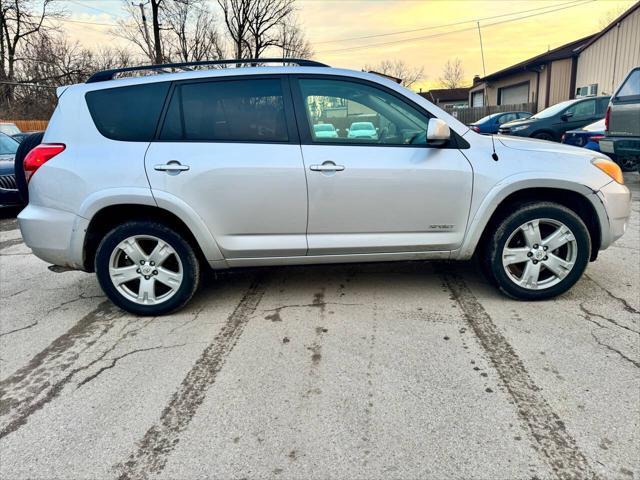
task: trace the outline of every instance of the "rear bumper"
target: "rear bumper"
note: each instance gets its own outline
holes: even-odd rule
[[[46,262],[62,266],[79,269],[83,269],[83,248],[84,236],[89,222],[85,219],[72,213],[60,210],[29,204],[18,216],[18,222],[25,244],[32,250],[35,255]]]
[[[600,151],[607,154],[614,154],[618,156],[640,156],[640,137],[607,137],[600,140]]]
[[[604,206],[607,216],[608,224],[608,228],[603,228],[602,234],[601,249],[605,249],[623,235],[627,227],[631,209],[631,192],[627,187],[616,182],[612,181],[597,192],[598,197]]]

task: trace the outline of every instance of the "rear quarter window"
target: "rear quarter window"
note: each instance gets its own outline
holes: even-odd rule
[[[153,139],[158,122],[170,84],[169,82],[161,82],[106,89],[88,92],[85,96],[90,113],[96,127],[101,134],[110,139],[124,141],[149,141]]]

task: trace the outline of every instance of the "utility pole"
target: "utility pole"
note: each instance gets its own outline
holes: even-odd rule
[[[159,6],[162,0],[150,0],[152,11],[153,30],[155,51],[155,64],[159,64],[163,63],[163,58],[162,47],[160,37],[159,12]]]
[[[144,30],[144,39],[147,46],[147,48],[149,56],[151,56],[153,52],[152,53],[152,49],[148,28],[147,21],[144,9],[144,5],[141,1],[138,6],[139,6],[141,12],[141,16],[143,24]]]
[[[484,55],[482,38],[480,24],[478,20],[477,25],[479,36],[480,45],[482,62],[483,70],[483,76],[486,76],[485,62]]]

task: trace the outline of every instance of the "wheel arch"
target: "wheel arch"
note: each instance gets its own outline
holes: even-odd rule
[[[85,270],[90,272],[94,271],[94,259],[99,244],[106,233],[115,227],[126,222],[135,220],[154,221],[164,224],[173,229],[185,238],[193,247],[199,260],[210,264],[217,261],[223,261],[222,256],[209,232],[208,236],[200,230],[193,228],[193,222],[190,222],[188,217],[157,206],[139,203],[119,203],[105,206],[95,212],[87,226],[83,246],[83,265]]]
[[[559,136],[551,129],[544,127],[546,128],[541,128],[535,131],[531,134],[530,133],[529,138],[536,138],[536,135],[543,133],[549,134],[553,139],[557,141],[559,140]]]
[[[512,184],[510,188],[505,188],[498,192],[488,195],[469,224],[466,237],[462,246],[455,256],[460,259],[470,258],[480,248],[484,245],[489,233],[498,222],[520,205],[534,201],[550,201],[564,206],[575,212],[587,226],[592,242],[591,261],[595,260],[602,243],[602,236],[605,229],[603,222],[608,221],[604,207],[593,190],[588,187],[568,182],[558,181],[556,182],[547,182],[537,185],[526,185]]]

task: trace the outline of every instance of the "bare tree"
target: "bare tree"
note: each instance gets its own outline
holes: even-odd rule
[[[267,48],[274,46],[278,46],[278,28],[291,16],[294,11],[294,0],[253,0],[250,12],[248,28],[250,41],[248,46],[250,53],[253,58],[260,58]]]
[[[280,25],[280,31],[277,43],[282,50],[282,58],[300,58],[304,59],[313,57],[314,53],[312,46],[306,38],[302,29],[298,24],[297,19],[293,19],[293,20],[285,22]]]
[[[215,18],[203,0],[182,0],[168,3],[163,17],[168,31],[168,43],[171,50],[169,56],[185,62],[194,61],[200,61],[208,59],[218,59],[224,57],[224,48],[215,26]]]
[[[31,0],[0,0],[0,105],[8,106],[12,101],[18,63],[22,61],[21,54],[27,44],[35,37],[51,29],[50,25],[45,24],[45,20],[54,19],[60,16],[62,12],[51,8],[52,0],[45,0],[38,2]]]
[[[439,81],[443,88],[455,88],[462,87],[464,83],[464,71],[461,60],[457,57],[447,61],[443,68],[442,75],[439,79]]]
[[[401,60],[384,60],[375,66],[365,65],[364,70],[368,71],[373,71],[401,79],[401,84],[406,87],[410,87],[416,82],[425,78],[424,71],[424,67],[409,67],[406,63]]]
[[[152,33],[149,32],[149,26],[144,3],[134,4],[127,0],[123,0],[123,8],[128,15],[127,20],[118,20],[118,27],[112,31],[113,34],[129,41],[139,48],[150,61],[155,64],[159,64],[164,62],[163,44],[161,34],[160,18],[162,14],[166,0],[149,0],[151,7],[151,13]]]
[[[217,0],[220,7],[222,9],[225,25],[233,47],[233,52],[234,58],[239,59],[245,57],[248,44],[247,40],[249,32],[249,25],[251,8],[251,0]]]

